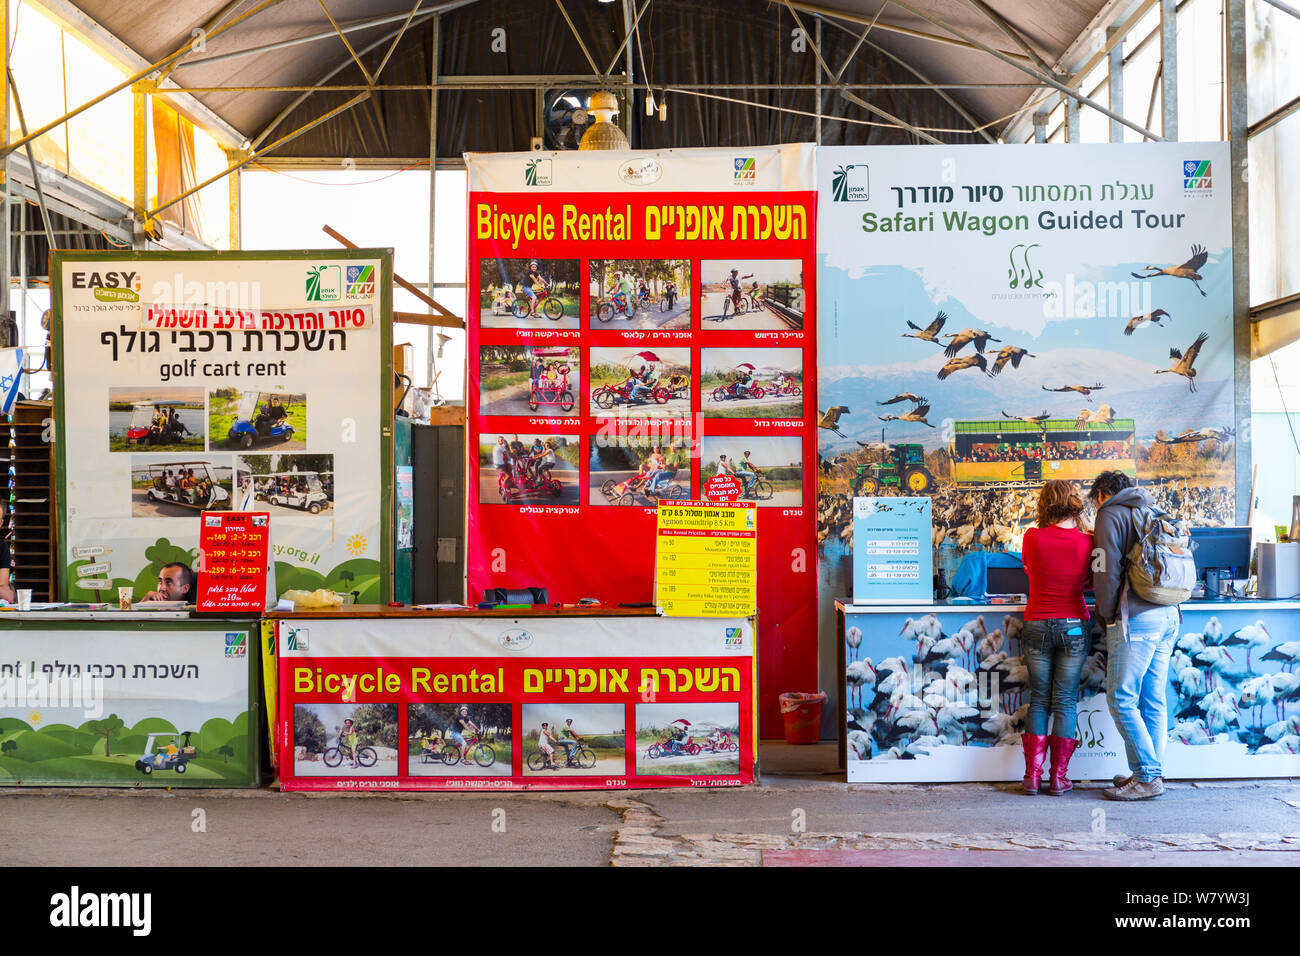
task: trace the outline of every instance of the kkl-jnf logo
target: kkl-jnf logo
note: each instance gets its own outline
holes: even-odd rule
[[[368,298],[373,297],[375,288],[374,267],[370,265],[355,265],[346,267],[346,294],[348,298]]]
[[[342,294],[342,271],[339,265],[312,266],[307,270],[306,287],[306,297],[308,301],[323,301],[340,299]]]
[[[853,164],[837,167],[832,176],[832,199],[836,202],[849,202],[866,201],[870,199],[869,184],[869,167],[865,164]]]
[[[1189,160],[1183,162],[1184,184],[1186,190],[1207,190],[1212,188],[1211,162],[1207,160]]]

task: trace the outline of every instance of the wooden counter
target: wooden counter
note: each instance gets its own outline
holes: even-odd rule
[[[487,618],[616,617],[652,617],[658,615],[655,608],[623,608],[612,606],[567,607],[563,608],[541,605],[530,608],[517,608],[482,610],[474,608],[462,609],[421,609],[413,606],[393,607],[386,605],[343,605],[335,608],[308,609],[290,611],[268,611],[263,616],[268,619],[335,619],[358,618]]]

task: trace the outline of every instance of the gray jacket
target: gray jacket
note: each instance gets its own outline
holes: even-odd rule
[[[1121,491],[1105,501],[1098,510],[1094,528],[1094,568],[1093,583],[1097,616],[1104,626],[1120,621],[1120,600],[1127,577],[1127,555],[1137,542],[1137,533],[1132,513],[1135,508],[1152,506],[1155,502],[1147,491],[1139,487],[1132,487]],[[1131,591],[1128,597],[1130,618],[1145,611],[1161,607],[1145,601]]]

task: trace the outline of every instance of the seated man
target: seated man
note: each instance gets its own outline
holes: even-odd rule
[[[182,600],[188,603],[195,603],[195,576],[193,571],[183,563],[175,562],[163,566],[159,571],[157,588],[148,592],[144,597],[143,601],[177,601]]]
[[[287,417],[287,411],[281,403],[278,397],[272,396],[267,406],[263,406],[254,423],[255,431],[261,435],[268,435],[275,424]]]
[[[650,392],[650,385],[646,382],[644,369],[640,372],[631,374],[628,380],[629,396],[629,402],[634,402],[639,401],[641,395]]]

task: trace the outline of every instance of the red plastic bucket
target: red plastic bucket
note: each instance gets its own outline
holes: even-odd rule
[[[814,744],[819,741],[823,706],[828,697],[823,691],[815,693],[782,693],[779,697],[780,710],[783,717],[786,742],[792,744]]]

